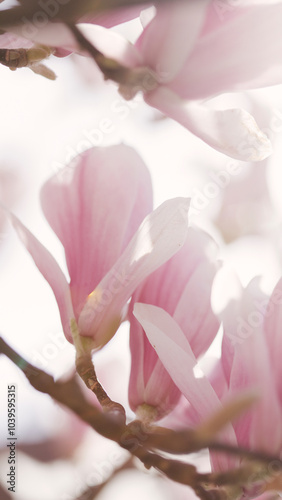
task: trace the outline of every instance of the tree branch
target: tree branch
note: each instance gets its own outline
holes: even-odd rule
[[[190,486],[202,500],[226,500],[241,489],[252,474],[252,471],[257,469],[259,459],[263,462],[262,471],[267,469],[267,465],[275,460],[276,465],[281,463],[278,458],[216,443],[206,443],[200,439],[197,430],[189,430],[181,432],[155,428],[150,432],[139,421],[135,421],[126,426],[119,423],[108,414],[103,414],[86,400],[75,376],[64,382],[54,382],[52,377],[29,363],[7,344],[4,340],[0,337],[0,353],[4,354],[10,359],[23,371],[33,387],[39,391],[48,394],[58,402],[69,408],[101,435],[116,442],[143,463],[147,469],[153,467],[174,481]],[[255,463],[249,461],[243,467],[220,473],[202,474],[198,473],[195,466],[173,459],[169,459],[152,452],[151,448],[157,448],[163,451],[175,452],[179,453],[179,447],[172,443],[179,443],[181,439],[185,441],[185,449],[187,453],[205,448],[210,445],[215,449],[222,452],[234,453],[247,457]]]

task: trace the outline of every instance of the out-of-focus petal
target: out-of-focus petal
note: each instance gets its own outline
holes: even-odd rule
[[[98,14],[94,15],[88,14],[84,16],[80,19],[80,22],[91,23],[102,26],[106,28],[110,28],[117,25],[124,23],[136,18],[140,15],[142,10],[147,6],[145,5],[133,5],[135,6],[130,6],[122,8],[118,8]]]
[[[45,26],[37,27],[36,24],[32,23],[26,19],[21,25],[17,26],[13,26],[10,28],[10,32],[19,38],[23,38],[30,43],[32,42],[42,44],[53,47],[60,47],[62,48],[66,46],[72,47],[76,47],[78,50],[78,45],[72,33],[68,27],[63,23],[53,23],[49,21]]]
[[[71,280],[70,285],[75,313],[77,318],[89,295],[115,263],[145,216],[152,208],[152,192],[150,175],[143,161],[133,149],[123,145],[106,148],[94,148],[88,150],[58,174],[46,182],[41,191],[41,200],[44,213],[48,221],[64,246],[68,268]]]
[[[136,44],[143,56],[145,64],[155,70],[162,81],[171,81],[179,71],[192,50],[195,42],[201,30],[203,24],[205,13],[209,0],[191,0],[188,2],[174,2],[173,4],[163,5],[157,8],[157,12],[155,16],[145,29]]]
[[[104,343],[111,338],[121,320],[121,310],[138,285],[150,274],[175,254],[182,246],[186,240],[188,227],[188,220],[187,216],[190,200],[183,198],[176,198],[165,202],[148,216],[144,220],[125,250],[114,266],[107,274],[88,298],[87,302],[83,309],[79,319],[79,326],[81,334],[85,336],[91,336],[97,340],[97,346],[100,342]]]
[[[237,421],[234,425],[239,444],[249,446],[253,449],[259,449],[273,453],[280,452],[282,439],[281,420],[281,411],[275,387],[268,349],[263,330],[263,314],[258,309],[258,304],[263,299],[255,279],[243,292],[240,304],[240,316],[231,313],[233,322],[244,325],[246,335],[233,345],[234,353],[230,376],[229,387],[230,394],[236,394],[247,389],[258,391],[259,400],[257,404]],[[227,337],[226,342],[231,342]]]
[[[260,161],[270,155],[272,151],[270,142],[266,135],[259,129],[253,117],[248,113],[242,109],[216,110],[207,107],[189,103],[184,101],[166,87],[160,87],[159,88],[145,95],[145,101],[150,105],[156,108],[166,115],[175,120],[205,142],[215,149],[233,158],[245,161]]]
[[[70,321],[74,316],[69,287],[65,276],[57,263],[53,257],[49,252],[35,237],[14,215],[10,215],[10,218],[17,233],[22,242],[30,254],[39,270],[51,287],[55,296],[60,312],[62,325],[67,339],[72,343],[72,335],[70,329]]]
[[[136,48],[123,37],[117,33],[101,26],[86,23],[82,23],[77,25],[82,34],[99,50],[107,57],[112,58],[128,67],[133,67],[142,64],[142,57]],[[53,23],[49,22],[46,26],[41,29],[37,29],[34,25],[23,25],[23,27],[16,27],[11,30],[18,36],[25,36],[28,40],[53,47],[57,47],[57,52],[60,56],[65,50],[65,54],[73,52],[89,56],[89,54],[82,48],[69,28],[64,23]]]
[[[134,45],[129,42],[123,37],[117,33],[100,26],[85,24],[78,24],[78,27],[87,39],[105,56],[111,58],[128,67],[134,67],[144,63],[141,55],[135,47]],[[79,52],[81,52],[80,48]]]
[[[10,32],[7,32],[1,35],[0,36],[0,48],[12,49],[16,49],[21,48],[27,49],[33,46],[33,42],[22,37],[16,35]]]
[[[278,392],[279,392],[280,403],[282,406],[282,364],[281,360],[282,346],[282,337],[281,333],[282,329],[282,279],[280,279],[273,291],[273,292],[267,304],[262,305],[265,316],[265,334],[271,361],[272,372]]]
[[[255,5],[246,7],[239,5],[234,7],[232,15],[226,15],[221,22],[219,17],[215,23],[216,16],[213,11],[213,29],[206,30],[198,40],[193,51],[180,72],[169,87],[183,98],[194,99],[201,99],[224,92],[237,91],[281,83],[282,77],[282,63],[281,59],[282,43],[281,21],[282,15],[282,6],[280,2],[274,5]],[[212,12],[214,6],[213,2],[209,11]]]
[[[205,376],[197,377],[196,370],[197,361],[187,340],[184,334],[178,325],[172,317],[162,309],[155,306],[138,303],[134,307],[134,314],[143,327],[150,342],[156,350],[159,357],[164,366],[177,386],[191,404],[197,413],[200,419],[206,419],[221,408],[221,404],[214,390]],[[228,465],[235,462],[231,459],[229,464],[229,458],[219,455],[213,457],[215,463],[219,469],[228,467]],[[236,443],[236,438],[232,427],[228,426],[221,434],[222,439]]]
[[[222,364],[222,360],[220,359],[219,359],[211,372],[208,377],[212,386],[216,393],[221,402],[226,395],[228,391],[228,385],[225,376]]]

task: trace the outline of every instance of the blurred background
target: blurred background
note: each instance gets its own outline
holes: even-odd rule
[[[282,274],[281,261],[282,239],[281,225],[282,205],[282,95],[280,86],[241,95],[225,95],[212,101],[207,105],[221,107],[243,107],[253,114],[260,127],[273,142],[274,154],[262,163],[248,164],[233,160],[214,151],[176,123],[144,104],[140,95],[128,103],[119,95],[115,84],[103,80],[91,59],[73,55],[61,59],[51,57],[47,64],[58,74],[55,82],[49,81],[27,69],[12,71],[0,65],[1,98],[0,104],[0,201],[16,214],[48,249],[67,273],[62,247],[43,217],[39,202],[39,191],[45,180],[59,172],[73,157],[92,146],[104,146],[123,142],[137,149],[150,170],[153,182],[155,206],[174,196],[192,196],[190,223],[201,226],[214,237],[220,247],[220,257],[236,271],[244,285],[256,275],[262,275],[262,288],[269,293]],[[17,388],[17,487],[11,498],[18,500],[51,500],[92,499],[94,494],[90,489],[104,481],[116,468],[121,470],[110,484],[99,493],[99,500],[128,498],[181,499],[193,494],[188,489],[168,482],[155,472],[149,473],[141,468],[132,471],[126,452],[92,432],[75,417],[61,408],[48,397],[33,390],[18,370],[5,357],[0,357],[1,388],[0,443],[0,467],[2,471],[0,498],[8,499],[6,486],[7,460],[7,385],[15,384]],[[3,337],[32,363],[54,375],[56,379],[74,369],[74,350],[64,339],[56,303],[51,290],[5,219],[0,217],[0,330]],[[124,404],[131,416],[127,401],[127,388],[130,365],[127,324],[123,324],[115,337],[96,357],[97,373],[112,398]],[[138,19],[115,29],[134,41],[142,29]],[[207,459],[202,455],[199,468],[208,469]],[[218,356],[218,348],[216,343],[209,352],[210,356]],[[90,487],[88,497],[81,494]]]

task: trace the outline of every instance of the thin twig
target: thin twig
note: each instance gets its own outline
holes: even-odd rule
[[[121,93],[123,94],[125,98],[130,99],[139,91],[152,91],[158,86],[157,75],[149,67],[143,66],[145,67],[130,68],[125,66],[113,59],[105,56],[91,43],[87,39],[76,25],[68,22],[68,27],[75,38],[81,50],[86,51],[94,60],[103,74],[106,80],[111,80],[119,84]]]
[[[93,500],[97,497],[104,487],[108,485],[119,473],[125,470],[127,470],[135,468],[132,457],[131,457],[119,467],[115,469],[110,477],[108,478],[103,482],[97,485],[88,487],[85,490],[76,500]]]
[[[212,440],[203,441],[198,439],[197,430],[189,429],[181,431],[175,431],[168,429],[161,428],[161,432],[151,432],[148,436],[147,446],[169,453],[176,454],[182,454],[193,453],[205,448],[218,452],[224,453],[262,462],[269,463],[278,460],[281,464],[282,469],[282,463],[277,456],[257,450],[250,450],[246,448],[219,442]]]
[[[86,353],[85,355],[77,358],[76,363],[77,372],[82,379],[86,385],[96,396],[103,409],[104,412],[109,414],[113,416],[119,420],[120,424],[124,425],[126,422],[126,416],[124,407],[121,404],[114,401],[110,398],[98,380],[97,377],[90,353]]]

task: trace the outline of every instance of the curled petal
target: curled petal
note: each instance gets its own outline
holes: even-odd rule
[[[248,113],[242,109],[216,110],[202,106],[188,103],[184,101],[166,87],[159,87],[158,89],[146,94],[145,101],[182,125],[213,148],[233,158],[245,161],[261,161],[271,154],[272,151],[270,142],[266,135],[259,129],[253,117]]]

